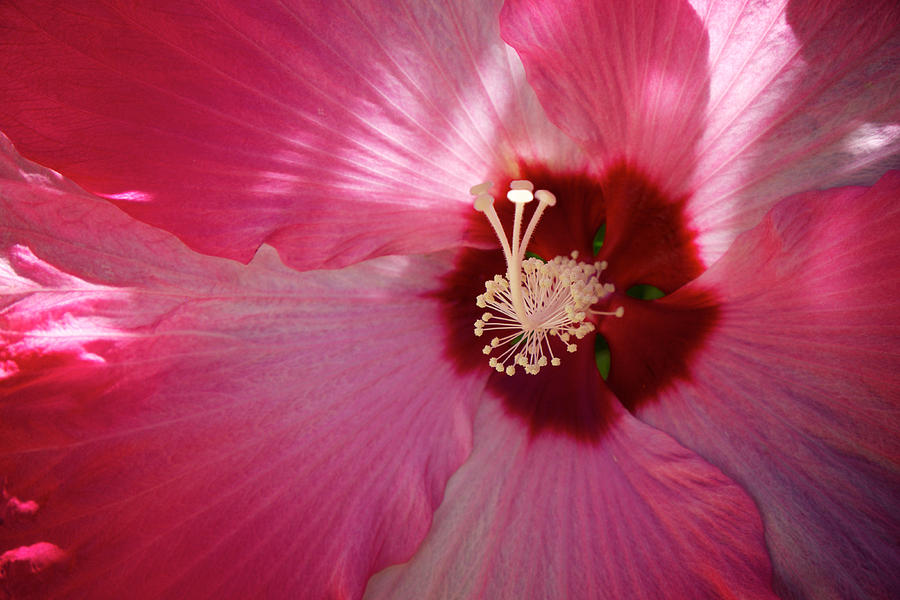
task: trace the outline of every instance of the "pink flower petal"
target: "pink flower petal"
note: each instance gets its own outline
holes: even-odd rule
[[[365,599],[415,598],[419,599],[478,598],[521,600],[553,598],[621,598],[655,600],[662,598],[723,599],[775,598],[770,588],[771,570],[764,547],[762,523],[752,501],[734,482],[668,437],[631,417],[608,395],[610,425],[599,441],[585,444],[565,435],[546,434],[533,437],[497,402],[484,403],[476,419],[474,453],[448,484],[445,500],[435,514],[434,526],[413,560],[373,576]],[[583,391],[597,401],[596,383]]]
[[[42,597],[41,590],[52,578],[59,575],[68,558],[65,552],[55,545],[43,541],[29,546],[24,546],[0,553],[0,588],[4,593],[4,597],[16,598]]]
[[[296,267],[341,266],[373,256],[435,250],[459,245],[470,206],[469,187],[501,168],[515,174],[517,161],[540,159],[554,165],[582,163],[575,145],[549,123],[528,85],[516,54],[500,40],[496,17],[499,1],[473,9],[467,1],[423,3],[416,0],[394,1],[260,3],[195,1],[145,5],[126,2],[34,2],[6,3],[0,8],[3,36],[0,45],[0,125],[27,157],[58,170],[92,192],[107,196],[134,217],[172,232],[201,252],[249,261],[261,242],[275,246],[288,264]]]
[[[672,434],[740,483],[753,496],[763,515],[778,588],[788,597],[865,599],[895,597],[900,587],[900,557],[896,545],[900,530],[896,503],[900,486],[900,358],[898,351],[900,312],[900,174],[892,172],[871,188],[844,188],[803,194],[779,203],[757,227],[741,236],[725,256],[693,284],[673,295],[689,294],[694,287],[715,289],[722,299],[719,323],[691,364],[691,379],[662,392],[656,402],[642,403],[637,413],[641,419]]]
[[[439,354],[444,341],[439,304],[424,295],[445,271],[445,260],[384,257],[342,270],[299,273],[282,265],[273,249],[264,246],[249,265],[195,254],[172,236],[135,221],[103,200],[79,191],[55,174],[17,158],[5,140],[0,168],[0,282],[0,361],[14,365],[0,378],[0,479],[8,486],[1,497],[34,504],[38,511],[0,524],[0,552],[49,543],[71,555],[71,573],[59,580],[56,597],[127,598],[311,598],[360,596],[370,573],[409,558],[426,533],[449,476],[467,456],[471,445],[471,403],[482,391],[487,372],[458,376]]]
[[[871,183],[890,165],[900,164],[900,100],[896,91],[900,78],[895,62],[900,46],[900,9],[896,2],[723,1],[643,0],[636,2],[601,2],[509,0],[500,16],[502,36],[519,51],[533,86],[552,120],[573,137],[583,141],[598,160],[611,165],[624,158],[659,180],[664,192],[673,197],[690,194],[689,212],[701,233],[698,242],[707,265],[721,255],[738,233],[755,225],[776,200],[803,190],[849,183]]]
[[[530,81],[550,118],[574,138],[583,141],[595,159],[605,164],[622,161],[633,162],[660,180],[664,193],[674,197],[682,195],[689,185],[682,164],[690,157],[697,133],[703,129],[708,96],[707,35],[697,14],[682,0],[640,0],[633,2],[587,2],[571,0],[550,3],[539,0],[509,0],[501,13],[501,34],[520,53]]]
[[[737,233],[757,223],[775,201],[800,191],[852,184],[873,184],[887,168],[900,166],[900,72],[896,67],[900,48],[900,4],[893,2],[786,0],[774,3],[759,1],[739,3],[710,0],[694,0],[697,12],[703,16],[709,35],[711,67],[709,117],[692,166],[696,175],[691,209],[702,232],[698,241],[709,263],[726,251]]]

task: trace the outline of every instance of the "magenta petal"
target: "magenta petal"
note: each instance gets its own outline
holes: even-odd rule
[[[612,409],[612,424],[598,443],[582,444],[567,436],[545,435],[534,437],[515,419],[510,418],[499,403],[485,403],[476,418],[474,453],[448,484],[445,500],[435,514],[434,526],[412,561],[373,576],[365,599],[398,599],[488,598],[496,600],[539,600],[550,598],[658,600],[662,598],[721,599],[775,598],[770,588],[771,570],[764,547],[762,523],[752,501],[735,483],[666,435],[635,420],[618,405]]]
[[[0,124],[24,155],[63,173],[90,191],[108,197],[134,217],[172,232],[197,251],[248,261],[262,242],[274,245],[288,264],[295,267],[341,266],[373,256],[429,251],[459,245],[470,209],[469,187],[501,168],[514,171],[518,159],[572,165],[578,161],[576,147],[549,123],[524,77],[520,61],[498,36],[497,1],[474,11],[468,2],[383,1],[266,3],[228,2],[101,3],[92,0],[61,5],[51,2],[4,3],[0,10],[0,107]]]
[[[691,377],[638,409],[638,417],[666,431],[722,469],[749,492],[762,511],[778,588],[788,597],[863,599],[896,597],[900,587],[900,520],[896,506],[900,489],[900,241],[900,175],[894,171],[870,188],[845,188],[802,194],[779,203],[757,227],[741,236],[725,256],[693,284],[700,289],[714,289],[722,301],[719,324],[690,366]],[[690,294],[690,287],[673,295]]]
[[[842,185],[874,183],[888,168],[900,167],[900,71],[896,68],[900,47],[900,4],[891,1],[877,2],[797,0],[734,2],[696,0],[697,12],[705,16],[710,42],[711,70],[709,116],[693,167],[696,174],[692,210],[701,231],[699,242],[709,262],[725,252],[737,233],[757,223],[774,202],[798,192]]]
[[[3,288],[0,333],[0,478],[5,484],[0,559],[27,568],[35,552],[52,563],[65,553],[70,567],[37,597],[144,598],[288,598],[359,597],[370,573],[409,558],[426,533],[448,478],[469,454],[471,438],[470,404],[483,388],[487,373],[460,378],[439,354],[444,338],[438,303],[425,297],[446,270],[443,260],[384,257],[341,270],[299,273],[282,265],[273,249],[264,246],[249,265],[196,254],[172,236],[135,221],[106,202],[79,191],[53,173],[16,158],[4,139],[0,168],[0,280]]]
[[[42,592],[46,585],[50,584],[52,577],[59,575],[67,560],[67,556],[65,552],[55,545],[43,541],[29,546],[23,546],[0,553],[0,587],[4,592],[5,597],[14,599],[36,597],[34,598],[46,597]]]
[[[520,53],[533,88],[553,121],[574,138],[583,141],[593,156],[608,165],[623,160],[647,171],[669,195],[678,196],[686,192],[689,184],[684,166],[704,124],[708,94],[707,37],[699,17],[684,0],[639,0],[632,2],[568,0],[550,3],[540,0],[508,0],[501,14],[501,31],[504,39]]]
[[[713,0],[568,1],[509,0],[501,14],[501,33],[523,58],[529,78],[551,119],[608,166],[623,158],[657,179],[664,192],[674,197],[690,194],[689,211],[700,234],[697,242],[707,265],[722,255],[737,234],[755,225],[775,201],[800,191],[850,183],[871,183],[890,166],[900,165],[900,73],[895,62],[900,51],[900,6],[895,2],[876,2],[791,0],[730,2]]]

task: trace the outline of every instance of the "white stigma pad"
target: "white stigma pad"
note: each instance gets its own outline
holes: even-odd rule
[[[528,242],[545,208],[556,204],[556,197],[547,190],[538,190],[532,194],[533,186],[528,180],[512,181],[507,197],[516,204],[513,238],[509,241],[493,205],[493,199],[481,185],[471,189],[479,194],[475,204],[476,209],[485,213],[500,241],[507,263],[507,276],[497,275],[485,283],[485,292],[476,298],[477,307],[488,309],[475,324],[475,335],[480,337],[488,330],[493,338],[481,349],[484,354],[498,353],[489,359],[489,366],[513,376],[521,366],[527,374],[536,374],[546,365],[559,366],[562,360],[554,354],[551,339],[556,337],[565,351],[574,352],[577,348],[574,340],[580,340],[595,329],[594,324],[586,320],[589,314],[614,314],[619,317],[623,311],[621,307],[614,313],[601,313],[590,308],[613,290],[612,286],[600,282],[599,277],[606,265],[605,261],[591,264],[579,262],[577,250],[568,257],[557,256],[548,262],[535,258],[524,258]],[[519,238],[524,204],[535,198],[539,201],[524,235]]]
[[[512,189],[507,192],[507,198],[511,201],[515,203],[527,203],[532,201],[534,197],[531,191],[526,189]]]

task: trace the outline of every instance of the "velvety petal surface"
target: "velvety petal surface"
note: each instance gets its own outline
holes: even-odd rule
[[[67,175],[88,190],[111,199],[133,216],[174,233],[195,250],[248,262],[262,242],[275,246],[287,264],[296,267],[340,266],[381,254],[418,253],[459,245],[470,208],[469,187],[499,170],[516,177],[518,161],[539,160],[554,166],[579,166],[579,150],[545,118],[515,53],[500,40],[496,17],[501,3],[454,0],[450,2],[388,1],[252,3],[210,0],[142,3],[110,2],[5,2],[0,9],[0,124],[24,155]]]
[[[451,479],[426,541],[408,564],[391,567],[373,577],[366,591],[366,600],[395,598],[524,600],[553,598],[718,599],[774,598],[770,588],[771,570],[764,548],[762,524],[753,502],[733,481],[668,436],[635,420],[607,393],[603,394],[591,353],[579,352],[569,357],[588,375],[579,392],[586,400],[604,407],[607,427],[598,440],[586,442],[547,430],[535,435],[500,400],[483,402],[475,423],[475,441],[472,456]],[[575,402],[580,399],[560,395],[556,401]]]
[[[733,2],[710,0],[641,0],[636,2],[508,0],[501,14],[501,33],[523,58],[529,79],[554,123],[584,144],[592,155],[607,165],[624,159],[649,173],[670,197],[690,196],[688,211],[699,234],[698,242],[707,265],[720,256],[738,233],[756,224],[776,200],[804,190],[851,183],[873,183],[888,166],[900,165],[900,69],[900,5],[890,0],[875,2],[790,0]]]
[[[761,507],[778,590],[789,598],[889,599],[900,593],[900,521],[896,507],[900,492],[900,207],[900,174],[892,171],[871,188],[850,187],[803,194],[779,203],[755,229],[742,235],[724,257],[694,283],[673,295],[690,294],[693,288],[715,289],[721,300],[719,323],[690,365],[691,378],[661,392],[657,401],[642,404],[636,414],[643,420],[666,431],[737,480]]]
[[[444,259],[382,257],[341,270],[299,273],[283,265],[273,249],[264,245],[249,265],[194,253],[171,235],[137,222],[104,200],[90,196],[52,172],[16,158],[5,140],[0,168],[0,303],[0,480],[5,484],[0,509],[0,586],[18,598],[359,598],[371,573],[409,558],[425,535],[448,478],[471,451],[471,400],[480,396],[486,373],[461,378],[434,350],[444,344],[438,304],[423,295],[446,269]]]

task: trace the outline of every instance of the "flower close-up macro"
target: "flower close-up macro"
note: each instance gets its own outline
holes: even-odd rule
[[[417,600],[684,599],[887,600],[900,597],[900,9],[895,0],[290,0],[82,1],[6,0],[0,11],[0,599],[132,599]]]

